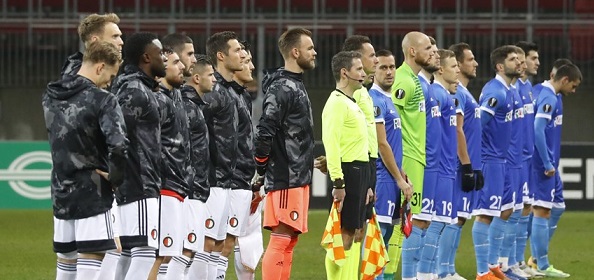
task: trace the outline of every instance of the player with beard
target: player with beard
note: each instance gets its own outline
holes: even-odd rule
[[[211,92],[216,82],[214,75],[214,70],[211,63],[205,55],[197,55],[195,64],[192,70],[192,75],[181,89],[184,105],[188,119],[191,149],[190,153],[192,173],[192,185],[190,195],[188,196],[190,209],[188,218],[190,225],[195,230],[188,233],[187,243],[192,244],[194,248],[191,248],[195,253],[194,259],[188,272],[188,279],[208,279],[209,265],[211,265],[216,273],[217,259],[210,263],[210,251],[205,251],[204,246],[205,237],[204,234],[205,228],[203,222],[206,216],[206,202],[209,196],[210,190],[208,182],[208,177],[209,141],[208,130],[202,110],[205,105],[203,98],[207,93]]]
[[[278,40],[278,46],[285,62],[284,66],[266,74],[262,83],[264,95],[263,112],[258,125],[254,143],[257,174],[253,190],[258,192],[265,180],[264,188],[267,193],[264,214],[264,227],[272,231],[262,264],[262,275],[264,280],[290,279],[293,251],[298,239],[298,235],[307,232],[307,219],[309,203],[309,186],[312,181],[314,140],[313,135],[313,122],[310,102],[303,81],[303,72],[315,68],[316,53],[310,31],[302,28],[296,28],[285,31]]]
[[[388,250],[389,258],[394,267],[392,271],[386,266],[383,274],[375,279],[394,279],[394,273],[399,262],[400,253],[401,251],[397,248],[401,246],[402,238],[392,244],[391,239],[395,227],[398,226],[396,235],[402,237],[398,219],[394,219],[399,215],[401,191],[407,200],[411,199],[412,189],[401,174],[402,162],[402,144],[401,119],[390,97],[390,90],[393,83],[396,66],[393,54],[387,50],[381,50],[376,52],[378,63],[374,78],[374,83],[369,92],[374,104],[374,109],[378,143],[378,152],[381,160],[377,160],[377,175],[375,208],[385,245]]]
[[[120,20],[116,14],[113,13],[103,14],[104,15],[94,14],[86,16],[80,23],[78,27],[78,32],[80,40],[82,41],[86,48],[92,43],[97,41],[102,42],[107,42],[112,44],[121,52],[122,50],[123,42],[121,38],[122,34],[117,24],[119,24]],[[66,75],[75,76],[81,67],[83,58],[83,53],[79,51],[68,57],[61,70],[61,77],[65,77]]]
[[[403,145],[403,169],[412,185],[414,192],[410,201],[413,214],[419,214],[421,209],[424,167],[426,163],[425,152],[426,131],[425,108],[425,100],[421,84],[417,75],[423,67],[428,65],[434,56],[434,52],[430,40],[427,35],[417,31],[407,33],[402,42],[402,46],[405,59],[402,65],[396,70],[394,83],[391,92],[393,101],[401,117],[402,123]],[[415,266],[418,259],[418,249],[421,243],[422,228],[426,228],[426,223],[413,218],[413,227],[411,235],[403,241],[402,254],[402,279],[413,279],[416,275]]]
[[[167,279],[180,279],[191,257],[191,251],[187,250],[182,253],[185,238],[187,234],[187,226],[184,208],[185,198],[189,195],[190,157],[189,134],[186,113],[184,109],[181,94],[179,89],[183,83],[183,71],[186,67],[181,62],[178,55],[168,46],[164,46],[167,59],[166,76],[160,80],[158,100],[160,110],[161,134],[161,153],[164,160],[162,178],[163,182],[160,193],[159,232],[159,256],[156,261],[149,279],[156,279],[157,270],[161,276],[167,274]],[[177,262],[168,270],[168,264],[172,257],[177,257],[182,260]]]
[[[496,72],[496,77],[487,83],[483,88],[479,101],[481,105],[482,146],[481,151],[483,165],[482,170],[485,180],[483,188],[477,192],[476,207],[472,213],[477,216],[472,231],[477,265],[477,279],[507,279],[498,266],[498,260],[505,227],[511,211],[501,212],[504,198],[505,179],[505,163],[511,137],[513,114],[513,96],[510,82],[520,74],[520,63],[515,46],[503,46],[494,50],[491,54],[491,61],[493,68]]]
[[[165,36],[162,40],[163,45],[171,47],[173,51],[179,56],[180,61],[185,67],[183,71],[183,76],[186,78],[191,77],[193,68],[196,62],[195,50],[194,49],[193,40],[189,37],[185,35],[177,33],[173,33]]]
[[[115,251],[116,245],[111,227],[113,191],[119,187],[125,174],[125,166],[128,142],[126,138],[124,119],[115,96],[103,90],[116,75],[121,62],[121,52],[112,44],[104,42],[94,42],[87,47],[83,56],[82,65],[76,76],[68,76],[58,81],[49,83],[43,97],[42,103],[52,158],[51,194],[53,205],[54,226],[53,246],[57,256],[56,279],[97,279],[101,276],[107,276],[106,266],[101,266],[107,252]]]
[[[131,259],[122,254],[120,258],[116,272],[116,278],[121,279],[125,274],[125,279],[147,279],[155,259],[155,251],[158,247],[159,205],[158,199],[162,181],[162,159],[160,149],[161,145],[160,134],[161,134],[159,105],[157,99],[158,84],[156,78],[165,76],[165,63],[167,58],[163,56],[161,43],[154,33],[134,33],[127,39],[124,51],[125,60],[122,73],[116,78],[111,89],[117,96],[126,124],[128,137],[130,141],[128,158],[126,166],[126,175],[122,184],[116,191],[116,197],[120,218],[121,233],[120,237],[123,249],[131,251]]]
[[[448,48],[454,53],[460,69],[459,81],[454,97],[456,101],[457,145],[458,164],[456,181],[454,187],[453,215],[457,218],[458,222],[446,226],[439,240],[438,253],[438,277],[460,280],[465,279],[455,272],[455,255],[459,245],[462,227],[471,216],[473,206],[474,190],[482,188],[483,175],[480,169],[481,165],[481,135],[480,112],[479,106],[472,94],[467,89],[469,82],[476,77],[477,63],[469,45],[465,43],[457,43]]]
[[[207,201],[207,216],[205,221],[206,229],[205,251],[211,251],[211,260],[219,262],[215,273],[209,265],[208,279],[224,278],[228,264],[227,255],[222,255],[225,239],[234,240],[234,236],[228,233],[228,217],[230,213],[236,212],[230,200],[230,191],[234,184],[233,180],[238,154],[237,148],[238,144],[238,124],[237,95],[231,87],[234,71],[242,71],[245,54],[234,32],[226,31],[213,34],[207,41],[206,46],[207,55],[215,66],[217,83],[211,93],[204,96],[204,100],[207,105],[202,108],[209,131],[209,147],[210,151],[209,174],[210,195]],[[236,224],[240,228],[245,225]]]

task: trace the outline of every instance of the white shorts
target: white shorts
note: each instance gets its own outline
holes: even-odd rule
[[[243,265],[248,267],[253,270],[255,270],[264,252],[264,248],[262,230],[262,208],[264,203],[262,200],[254,214],[249,215],[245,235],[238,236],[238,242],[241,252],[241,260]]]
[[[164,195],[160,195],[160,209],[159,226],[160,230],[159,241],[159,250],[158,252],[159,256],[181,256],[183,251],[183,246],[187,230],[184,202],[175,197]]]
[[[115,249],[116,247],[114,240],[111,216],[110,210],[105,212],[88,218],[65,220],[54,218],[54,229],[53,244],[55,253],[66,253],[76,251],[80,253],[99,252]]]
[[[217,187],[211,188],[209,197],[206,203],[207,213],[204,221],[205,229],[205,236],[221,241],[226,239],[227,229],[227,224],[229,209],[229,195],[230,189],[225,189]]]
[[[250,208],[252,197],[252,190],[247,190],[238,189],[236,190],[231,190],[229,193],[229,206],[228,222],[227,233],[234,236],[241,236],[245,234],[247,228],[248,220],[250,212]]]
[[[147,246],[158,249],[159,239],[159,202],[157,198],[149,198],[118,206],[120,221],[120,239],[123,249],[131,249],[137,247],[142,247]]]
[[[205,229],[204,222],[206,218],[206,203],[199,200],[193,199],[186,199],[184,203],[186,219],[187,221],[187,235],[184,241],[184,248],[196,252],[204,252],[204,235]]]

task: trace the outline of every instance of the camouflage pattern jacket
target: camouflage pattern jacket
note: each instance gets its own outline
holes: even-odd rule
[[[210,155],[209,166],[209,175],[208,180],[211,187],[231,188],[233,173],[235,171],[237,158],[237,137],[238,115],[236,102],[237,98],[235,93],[228,82],[216,71],[215,76],[217,82],[212,92],[205,95],[203,99],[206,104],[203,109],[203,112],[208,129],[209,137],[209,151]]]
[[[97,215],[111,209],[113,201],[113,189],[117,189],[122,183],[125,172],[126,158],[128,143],[125,133],[124,118],[115,96],[108,92],[99,88],[90,80],[82,76],[67,76],[64,80],[49,83],[42,99],[45,120],[51,151],[53,166],[51,176],[51,192],[53,203],[54,216],[59,219],[81,219]],[[109,181],[99,175],[96,168],[109,173]]]
[[[61,70],[61,74],[60,75],[63,79],[67,76],[73,76],[77,75],[77,74],[80,69],[82,64],[83,55],[84,54],[79,51],[69,56],[63,66]]]
[[[189,199],[196,199],[204,202],[208,199],[210,192],[210,187],[208,182],[209,141],[208,130],[201,107],[206,105],[193,87],[185,85],[181,88],[181,92],[184,103],[184,107],[188,118],[190,139],[190,150],[192,177]]]
[[[258,125],[254,143],[256,156],[260,158],[269,157],[266,176],[265,191],[271,191],[299,187],[311,184],[313,167],[313,150],[314,146],[313,123],[310,101],[303,83],[303,73],[294,73],[280,68],[266,73],[262,83],[264,95],[262,114]]]
[[[156,91],[158,88],[158,84],[153,77],[149,77],[138,67],[134,65],[125,65],[122,74],[118,76],[112,84],[112,92],[116,93],[125,121],[127,129],[127,135],[130,142],[125,178],[123,183],[116,192],[116,199],[119,206],[147,198],[157,198],[160,193],[162,170],[161,143],[160,114]]]
[[[245,87],[242,86],[235,82],[231,82],[231,86],[237,94],[236,97],[238,116],[238,125],[237,129],[238,141],[237,160],[236,169],[233,175],[232,189],[238,189],[251,190],[251,180],[255,173],[254,149],[253,144],[252,106],[252,101],[251,96]]]
[[[187,117],[180,90],[176,89],[170,90],[161,85],[158,97],[161,117],[161,150],[164,163],[163,175],[162,180],[163,180],[161,192],[163,195],[163,190],[173,191],[183,198],[187,197],[190,193],[190,186],[189,182],[191,178],[190,152],[189,131]]]

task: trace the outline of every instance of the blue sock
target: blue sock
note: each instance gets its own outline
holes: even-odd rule
[[[393,233],[394,227],[393,225],[386,223],[382,223],[380,222],[379,224],[380,228],[383,238],[384,243],[386,247],[387,250],[389,246],[389,241]]]
[[[504,233],[508,222],[498,217],[494,217],[491,224],[489,228],[488,236],[489,240],[488,259],[488,265],[494,265],[498,264],[498,260],[504,237]]]
[[[431,263],[435,260],[436,253],[441,233],[445,227],[445,223],[442,222],[432,221],[426,232],[424,239],[424,245],[422,249],[417,271],[420,273],[432,273],[431,267]]]
[[[551,240],[554,234],[561,216],[565,210],[565,208],[552,208],[550,217],[549,222],[549,241]]]
[[[549,229],[548,227],[549,223],[548,219],[539,217],[534,217],[532,224],[532,231],[531,242],[534,246],[535,251],[532,252],[534,256],[537,260],[538,267],[542,270],[548,268],[549,264],[548,255],[549,233]]]
[[[454,224],[450,224],[445,227],[443,231],[439,240],[438,246],[437,261],[437,273],[440,278],[444,278],[449,272],[449,268],[450,262],[449,258],[453,249],[453,245],[457,234],[457,230],[458,226]]]
[[[488,263],[489,237],[488,239],[489,231],[489,225],[475,220],[472,230],[472,236],[475,252],[476,261],[477,265],[477,270],[478,274],[483,274],[489,272]]]
[[[519,220],[516,235],[516,261],[521,262],[526,260],[525,257],[524,253],[526,246],[528,232],[527,231],[529,216],[521,216]]]
[[[416,278],[416,265],[419,259],[419,252],[421,247],[422,233],[423,230],[415,226],[413,226],[411,234],[409,237],[403,240],[402,247],[401,259],[402,263],[402,278]]]
[[[500,257],[504,258],[508,258],[508,262],[505,266],[510,265],[515,263],[515,246],[517,226],[519,219],[521,215],[521,211],[519,210],[513,212],[509,218],[506,226],[505,226],[503,243],[502,244],[500,253]]]
[[[452,245],[452,249],[450,255],[448,259],[449,261],[449,265],[448,274],[452,275],[456,273],[455,265],[456,259],[456,254],[459,247],[461,236],[462,231],[462,227],[457,225],[453,225],[456,229],[456,233],[454,241]]]

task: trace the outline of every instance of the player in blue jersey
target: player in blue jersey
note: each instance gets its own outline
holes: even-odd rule
[[[458,280],[463,279],[455,270],[455,255],[459,245],[462,227],[471,216],[473,206],[474,188],[481,189],[483,178],[481,168],[481,134],[480,111],[478,103],[466,87],[472,79],[476,78],[476,71],[478,64],[469,45],[465,43],[458,43],[449,47],[455,54],[460,70],[459,81],[454,98],[456,99],[457,147],[458,160],[456,181],[454,187],[453,211],[458,222],[446,226],[439,240],[438,253],[438,277]]]
[[[437,177],[433,199],[434,207],[434,211],[424,239],[424,243],[418,268],[417,279],[424,280],[434,279],[431,274],[433,273],[432,265],[435,261],[438,243],[441,234],[446,225],[451,223],[453,214],[452,203],[453,190],[457,166],[456,161],[457,148],[456,133],[456,107],[453,96],[448,89],[453,84],[457,84],[460,71],[453,51],[443,49],[438,51],[438,55],[440,62],[440,66],[438,71],[434,72],[434,82],[431,86],[432,95],[437,101],[441,115],[437,120],[441,129],[441,134],[432,139],[428,138],[428,142],[433,141],[441,142],[441,148],[436,156],[437,162]]]
[[[513,118],[513,103],[512,96],[509,92],[511,87],[511,81],[520,75],[520,64],[515,46],[502,46],[494,50],[491,54],[491,62],[497,75],[484,86],[479,100],[481,111],[482,139],[481,138],[482,171],[485,178],[484,187],[477,192],[476,206],[472,213],[477,215],[472,231],[477,265],[477,279],[505,279],[505,275],[500,270],[497,262],[506,221],[512,211],[501,212],[502,201],[504,190],[505,167],[506,155],[511,137],[511,122]],[[501,217],[501,219],[494,219],[494,217]]]
[[[537,260],[538,269],[548,277],[567,278],[569,274],[554,268],[549,262],[548,257],[549,231],[549,219],[551,219],[551,209],[565,204],[562,197],[557,191],[557,184],[560,180],[557,170],[559,164],[562,120],[563,118],[562,95],[568,95],[574,92],[581,82],[582,75],[578,67],[572,64],[568,64],[561,67],[557,70],[552,80],[543,82],[535,104],[536,111],[534,128],[535,138],[535,152],[533,156],[531,179],[535,185],[533,206],[534,216],[532,226],[532,243],[534,243],[534,249],[533,253]]]
[[[393,83],[396,66],[393,54],[387,50],[380,50],[375,53],[379,61],[375,75],[374,82],[369,92],[373,101],[380,160],[377,161],[377,174],[375,207],[383,238],[387,248],[390,250],[388,244],[393,232],[394,226],[393,217],[398,217],[402,191],[407,200],[410,200],[412,193],[412,189],[401,174],[402,162],[402,144],[401,119],[391,99],[390,90]],[[377,279],[386,279],[382,273]],[[391,257],[390,261],[395,261]],[[393,275],[389,279],[393,279]]]

